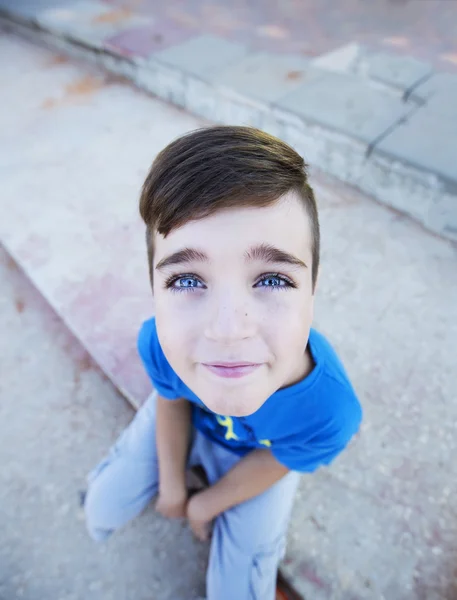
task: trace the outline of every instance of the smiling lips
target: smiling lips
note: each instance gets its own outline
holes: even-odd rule
[[[211,364],[207,363],[202,363],[209,371],[221,377],[228,378],[240,378],[249,374],[256,370],[262,364],[256,363],[241,362],[235,363],[220,362]]]

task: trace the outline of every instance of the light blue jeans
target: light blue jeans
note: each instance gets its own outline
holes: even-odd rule
[[[278,565],[285,552],[286,533],[296,489],[299,481],[299,473],[291,472],[262,494],[227,511],[219,516],[214,523],[207,576],[207,600],[274,600],[276,576]],[[88,489],[85,501],[86,522],[91,537],[97,541],[105,540],[115,531],[141,512],[158,492],[158,466],[155,439],[155,417],[156,397],[154,393],[139,410],[131,423],[114,444],[109,453],[88,476]],[[209,481],[212,485],[240,460],[239,456],[212,442],[195,430],[189,455],[189,466],[203,465]]]

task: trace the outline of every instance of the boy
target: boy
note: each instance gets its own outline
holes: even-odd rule
[[[155,159],[143,186],[139,209],[145,224],[151,282],[155,304],[155,317],[142,325],[138,342],[139,352],[156,391],[143,406],[103,462],[90,475],[85,506],[88,528],[93,538],[101,541],[137,514],[157,495],[157,511],[168,517],[186,517],[197,539],[208,540],[213,526],[207,581],[207,600],[273,600],[277,569],[284,552],[287,527],[300,474],[330,463],[343,450],[359,427],[362,411],[344,369],[327,341],[311,327],[319,260],[319,225],[316,205],[303,159],[285,143],[254,128],[218,126],[189,133],[167,146]],[[187,467],[202,464],[210,484],[207,488],[188,499],[185,476]]]

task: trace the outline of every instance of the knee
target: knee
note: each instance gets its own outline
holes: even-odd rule
[[[115,530],[109,530],[98,528],[90,527],[87,524],[87,530],[92,540],[99,543],[103,542],[109,539],[114,531]]]
[[[112,521],[112,517],[110,520],[110,511],[106,496],[95,480],[89,487],[85,495],[83,507],[85,516],[86,527],[89,534],[92,539],[97,542],[101,542],[107,540],[115,530]]]

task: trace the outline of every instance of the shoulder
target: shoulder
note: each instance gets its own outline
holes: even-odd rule
[[[362,409],[356,393],[345,368],[334,349],[326,338],[316,330],[312,330],[310,336],[310,346],[317,365],[320,370],[320,375],[316,382],[314,393],[316,400],[315,407],[319,416],[322,433],[340,437],[342,441],[350,439],[359,428],[362,418]]]
[[[153,345],[158,342],[156,323],[155,317],[154,317],[143,322],[140,328],[137,341],[140,352],[148,350],[152,344]]]
[[[323,392],[321,396],[320,409],[320,425],[316,432],[316,437],[323,438],[331,438],[336,442],[344,446],[353,436],[359,429],[362,419],[362,408],[354,389],[349,385],[345,385],[331,377],[326,377],[324,373],[323,380]]]
[[[138,351],[143,361],[147,362],[154,358],[155,359],[160,359],[163,353],[161,349],[157,334],[156,322],[155,317],[147,320],[142,324],[138,334],[137,343]]]
[[[330,464],[344,449],[359,429],[362,419],[362,409],[354,389],[342,364],[332,347],[322,335],[312,329],[309,344],[315,363],[315,369],[306,379],[287,391],[289,396],[286,402],[280,402],[280,417],[274,421],[281,424],[282,435],[273,444],[272,450],[277,459],[291,469],[310,473],[320,466]]]
[[[315,365],[313,371],[305,379],[291,387],[280,390],[274,395],[264,411],[274,415],[273,421],[284,436],[298,436],[303,439],[332,438],[336,441],[349,440],[359,428],[362,418],[362,411],[358,398],[344,367],[333,348],[323,335],[313,329],[310,333],[309,346]]]
[[[137,342],[138,351],[143,361],[148,362],[153,361],[156,367],[160,367],[172,370],[166,358],[159,341],[157,330],[155,316],[153,318],[146,320],[142,325],[139,331]]]
[[[137,342],[138,352],[143,362],[145,368],[153,384],[162,395],[168,398],[175,397],[178,384],[178,377],[168,362],[162,349],[158,337],[155,318],[151,318],[143,323],[139,331]]]
[[[309,339],[309,343],[314,360],[318,365],[322,365],[326,375],[332,377],[343,385],[350,384],[349,378],[343,365],[343,364],[334,348],[327,338],[321,333],[314,329],[311,329]]]

